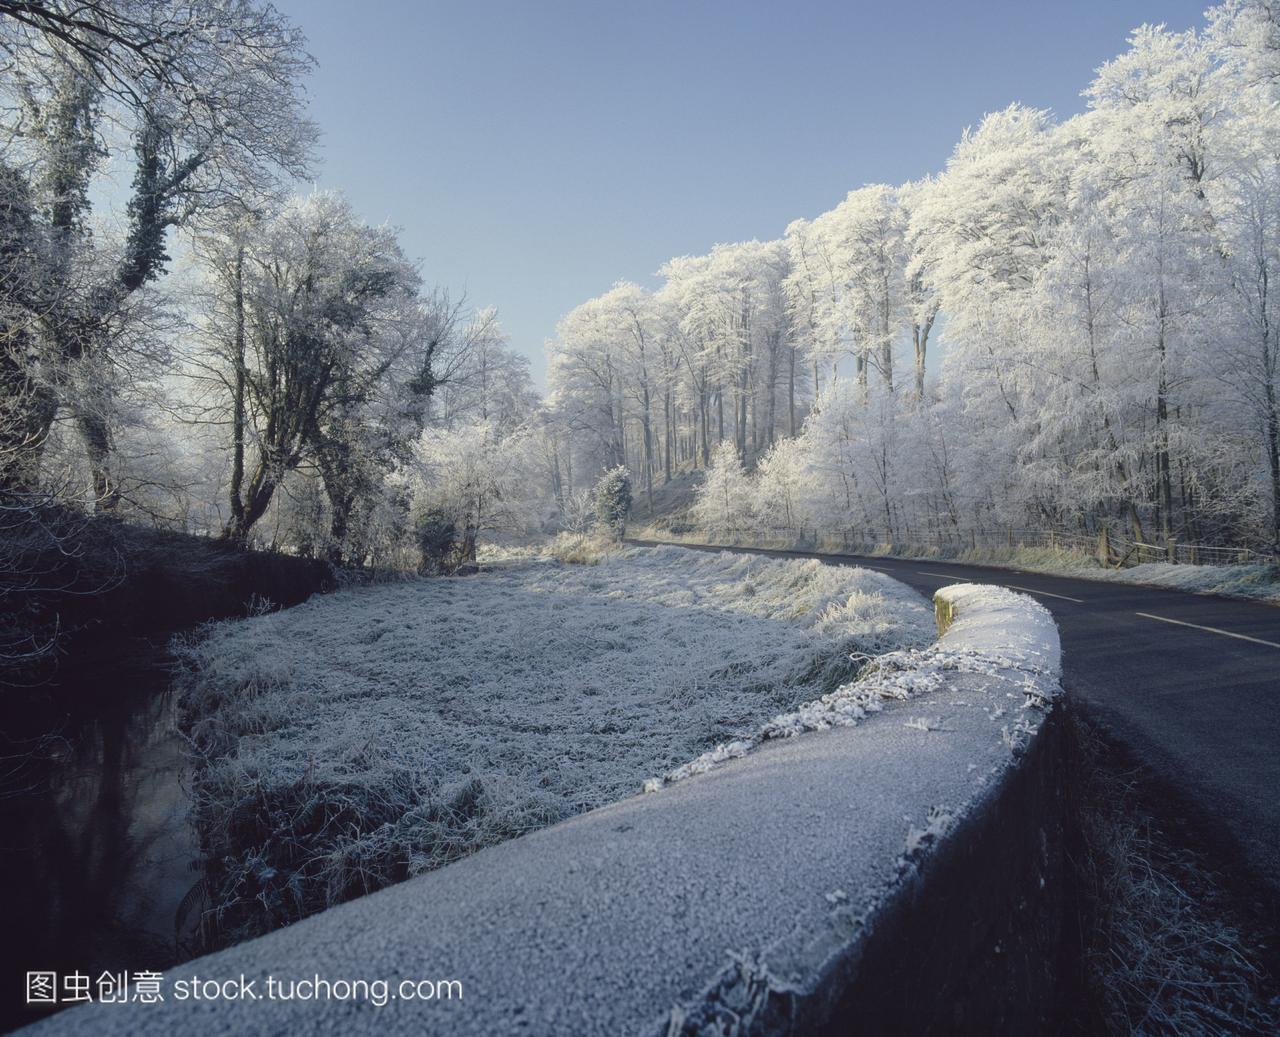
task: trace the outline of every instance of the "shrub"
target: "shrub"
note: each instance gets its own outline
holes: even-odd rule
[[[632,492],[631,483],[625,466],[620,466],[607,470],[596,485],[594,493],[597,519],[603,531],[607,531],[620,541],[625,533],[626,522],[632,506]]]
[[[580,533],[561,533],[551,541],[547,548],[549,555],[558,561],[571,564],[598,565],[606,556],[610,543],[598,537]]]
[[[420,553],[419,571],[425,574],[439,574],[453,572],[458,566],[461,553],[461,544],[456,524],[442,509],[429,509],[419,516],[415,524],[415,534]]]

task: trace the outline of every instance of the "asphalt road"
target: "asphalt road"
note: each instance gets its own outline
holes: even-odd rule
[[[1050,609],[1058,625],[1064,651],[1063,688],[1213,829],[1210,838],[1227,840],[1226,852],[1241,854],[1251,876],[1267,881],[1273,896],[1280,896],[1280,607],[1158,588],[1053,576],[1010,569],[935,561],[761,550],[751,552],[877,568],[928,596],[950,582],[995,583],[1029,594]]]

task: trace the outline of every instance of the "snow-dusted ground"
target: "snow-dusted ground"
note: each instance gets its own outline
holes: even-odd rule
[[[1047,574],[1126,584],[1163,587],[1194,593],[1221,595],[1280,603],[1280,568],[1272,564],[1258,563],[1227,565],[1202,565],[1159,563],[1145,563],[1121,569],[1105,569],[1090,559],[1067,553],[1034,548],[1022,548],[1007,552],[983,551],[961,553],[954,561],[1012,567]]]
[[[915,593],[881,573],[818,563],[661,548],[621,550],[590,566],[523,560],[469,578],[418,580],[342,591],[281,613],[217,625],[187,652],[184,701],[191,736],[204,757],[196,782],[199,821],[215,866],[216,901],[233,904],[230,928],[251,932],[307,914],[330,903],[443,864],[479,848],[636,792],[646,778],[669,771],[724,743],[747,737],[766,719],[836,690],[872,655],[927,645],[933,638],[931,609]]]
[[[1227,565],[1172,564],[1165,562],[1144,563],[1120,569],[1103,568],[1094,560],[1072,553],[1041,548],[1022,547],[1011,550],[983,550],[962,552],[954,557],[954,561],[1012,567],[1048,574],[1126,584],[1165,587],[1193,593],[1214,594],[1280,603],[1280,569],[1275,565],[1261,562]]]
[[[1218,594],[1280,603],[1280,573],[1274,565],[1259,563],[1219,566],[1159,563],[1146,563],[1122,570],[1103,570],[1089,567],[1082,563],[1077,567],[1065,564],[1054,571],[1064,575],[1077,575],[1092,579],[1103,579],[1116,582],[1165,587],[1196,593]]]

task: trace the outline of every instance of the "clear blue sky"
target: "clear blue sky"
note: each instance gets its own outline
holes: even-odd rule
[[[420,0],[277,0],[279,6],[304,28],[320,66],[310,83],[314,114],[325,132],[320,186],[343,189],[368,220],[400,225],[408,253],[422,260],[426,279],[498,308],[515,347],[529,354],[541,383],[543,346],[561,313],[624,278],[652,284],[652,273],[670,256],[707,251],[716,242],[777,237],[791,219],[821,213],[863,182],[902,182],[941,168],[962,129],[1014,100],[1069,115],[1084,108],[1079,94],[1097,66],[1123,49],[1128,30],[1146,21],[1181,29],[1200,24],[1204,0],[997,0],[889,2],[596,0]]]

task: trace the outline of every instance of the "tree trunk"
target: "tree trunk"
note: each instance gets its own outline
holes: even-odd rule
[[[0,491],[26,494],[38,489],[41,455],[58,410],[58,398],[53,389],[37,382],[31,378],[19,358],[26,342],[26,334],[19,332],[9,332],[11,337],[0,357],[0,451]]]
[[[108,424],[104,416],[98,411],[84,411],[76,416],[76,423],[84,444],[93,484],[95,510],[100,513],[109,513],[115,510],[120,500],[118,488],[110,472],[110,436]]]
[[[1271,478],[1272,520],[1271,538],[1273,547],[1280,545],[1280,413],[1278,413],[1274,370],[1268,370],[1264,388],[1266,413],[1265,417],[1266,433],[1266,445]],[[1274,368],[1274,360],[1268,367]]]
[[[774,427],[776,416],[775,412],[776,406],[775,394],[771,385],[767,400],[766,427],[766,444],[771,447],[774,442]]]
[[[880,317],[882,342],[881,347],[881,361],[883,369],[883,375],[888,392],[892,395],[894,388],[893,357],[890,314],[890,301],[887,283],[883,289],[880,305]]]
[[[1168,429],[1168,406],[1167,355],[1165,335],[1165,322],[1166,308],[1163,290],[1161,290],[1159,321],[1157,336],[1157,348],[1159,356],[1159,368],[1156,407],[1156,452],[1155,461],[1158,501],[1160,516],[1161,532],[1166,544],[1173,531],[1173,502]]]
[[[789,349],[788,378],[788,421],[789,435],[794,438],[796,434],[796,401],[795,397],[796,389],[796,348],[792,345]]]
[[[653,490],[653,437],[648,412],[648,395],[646,389],[645,396],[645,414],[642,422],[643,444],[643,465],[645,476],[645,484],[650,518],[654,513]]]
[[[246,410],[246,388],[245,323],[243,283],[243,270],[244,248],[238,250],[233,268],[234,288],[234,315],[235,325],[232,344],[233,388],[232,468],[230,488],[230,503],[233,520],[243,519],[243,507],[242,492],[244,476],[244,461]]]
[[[924,400],[924,393],[928,340],[935,317],[936,310],[927,315],[922,323],[913,323],[913,330],[915,389],[918,399]]]
[[[251,530],[256,523],[266,512],[272,499],[276,485],[275,479],[269,475],[266,463],[260,460],[250,481],[248,491],[238,514],[234,514],[222,531],[222,538],[236,543],[242,546],[247,546]]]
[[[672,453],[675,446],[675,438],[673,404],[671,389],[667,388],[664,395],[665,457],[664,466],[664,483],[670,483],[672,476]]]
[[[702,464],[704,468],[709,467],[709,419],[706,393],[704,389],[701,395],[702,403],[700,410],[701,419],[700,424],[701,440]]]
[[[130,203],[130,225],[123,258],[112,283],[99,287],[94,294],[89,328],[72,328],[69,340],[61,344],[62,356],[79,358],[105,355],[107,347],[102,323],[123,299],[157,276],[167,259],[164,246],[170,219],[165,210],[166,200],[162,184],[167,178],[172,184],[173,170],[165,170],[160,151],[163,136],[154,125],[148,124],[139,134],[136,147],[137,165]],[[110,472],[111,437],[107,418],[108,406],[85,409],[77,418],[93,480],[96,511],[113,512],[119,501],[119,494]],[[110,387],[102,386],[97,391],[107,393]]]
[[[333,565],[340,565],[349,560],[359,564],[361,558],[348,559],[345,546],[350,524],[350,517],[354,507],[354,496],[348,493],[334,492],[326,487],[331,509],[329,544],[327,550],[327,558]]]

